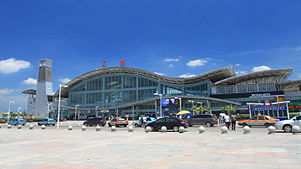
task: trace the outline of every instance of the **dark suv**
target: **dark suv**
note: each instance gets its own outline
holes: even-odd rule
[[[189,124],[189,126],[198,125],[206,125],[208,127],[212,127],[216,124],[218,124],[218,120],[216,116],[212,114],[196,114],[198,115],[194,115],[187,119],[186,120]]]
[[[106,125],[106,121],[102,118],[96,117],[98,118],[93,118],[89,119],[83,123],[83,125],[88,126],[98,126],[96,125],[105,126]]]

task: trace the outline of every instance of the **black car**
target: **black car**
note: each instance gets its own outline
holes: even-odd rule
[[[88,126],[98,126],[96,125],[105,126],[106,124],[106,120],[105,120],[102,118],[96,117],[98,118],[93,118],[89,119],[83,123],[83,125]]]
[[[146,125],[145,128],[148,126],[152,128],[152,131],[156,131],[160,130],[162,126],[164,126],[169,130],[178,131],[180,126],[182,126],[186,128],[188,127],[188,123],[186,121],[173,117],[166,117],[158,119],[154,122],[152,122]]]

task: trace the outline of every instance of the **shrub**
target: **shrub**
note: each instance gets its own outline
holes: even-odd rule
[[[249,119],[250,117],[250,115],[248,114],[238,114],[240,115],[236,115],[236,119],[238,120]]]
[[[300,115],[301,113],[290,113],[289,115],[290,119],[296,116],[296,115]]]

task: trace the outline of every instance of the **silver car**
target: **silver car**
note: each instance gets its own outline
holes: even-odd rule
[[[287,120],[279,121],[275,123],[275,128],[278,130],[283,130],[288,133],[292,132],[292,127],[295,125],[299,126],[301,129],[301,115],[298,115],[292,118],[293,119]]]

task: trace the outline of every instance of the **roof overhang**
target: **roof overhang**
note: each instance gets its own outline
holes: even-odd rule
[[[265,77],[268,77],[275,76],[280,78],[280,82],[284,80],[292,73],[292,69],[290,68],[286,69],[277,69],[262,71],[252,73],[244,75],[238,76],[230,77],[226,79],[221,80],[215,83],[215,85],[231,85],[248,80],[253,79]]]
[[[22,92],[24,94],[29,94],[36,95],[36,90],[32,89],[29,89]]]

